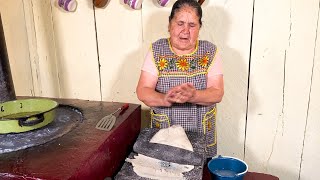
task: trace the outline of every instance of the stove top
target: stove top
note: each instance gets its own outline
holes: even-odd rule
[[[50,141],[62,136],[70,131],[75,128],[78,124],[82,122],[83,116],[81,113],[81,111],[74,107],[66,105],[61,105],[57,107],[56,112],[55,118],[52,123],[42,128],[31,131],[20,133],[0,134],[0,154],[7,153],[43,144]]]
[[[69,179],[86,180],[88,179],[103,180],[107,177],[112,177],[121,167],[124,160],[131,150],[140,130],[141,122],[141,106],[137,104],[129,104],[129,107],[122,115],[118,116],[115,124],[111,131],[105,131],[94,128],[98,121],[103,117],[111,113],[123,105],[125,103],[115,102],[92,101],[75,99],[54,99],[60,104],[64,104],[79,108],[83,111],[84,121],[73,124],[73,121],[78,121],[80,117],[79,113],[73,112],[68,108],[59,108],[61,121],[70,121],[61,123],[67,123],[65,129],[60,129],[64,134],[45,143],[16,151],[0,154],[0,179],[13,180],[46,180]]]

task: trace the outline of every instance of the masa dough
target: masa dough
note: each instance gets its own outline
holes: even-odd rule
[[[155,143],[167,145],[184,149],[191,151],[193,151],[193,148],[183,128],[179,125],[174,125],[168,128],[161,129],[152,137],[150,141],[151,143]]]
[[[133,169],[136,174],[142,177],[154,179],[167,180],[180,180],[184,179],[184,177],[182,173],[185,172],[191,171],[194,167],[193,165],[184,165],[170,162],[164,161],[146,156],[141,154],[137,154],[139,155],[134,156],[134,159],[127,158],[126,161],[131,163],[133,165]]]
[[[141,154],[139,154],[135,156],[134,155],[134,159],[127,158],[126,161],[132,164],[134,172],[141,177],[153,179],[168,180],[183,180],[184,178],[183,173],[190,171],[195,167],[192,165],[188,165],[180,164],[164,161],[154,158],[149,157]],[[155,143],[167,145],[184,149],[191,151],[193,151],[193,148],[183,128],[179,125],[174,125],[168,128],[161,129],[151,138],[150,142]]]

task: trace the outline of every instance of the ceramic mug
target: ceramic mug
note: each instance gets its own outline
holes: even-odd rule
[[[157,0],[157,1],[159,5],[164,7],[165,6],[169,3],[170,0]]]
[[[69,12],[74,12],[76,10],[77,6],[77,1],[75,0],[58,0],[58,5],[65,10]]]
[[[131,8],[136,9],[141,9],[142,5],[142,0],[124,0],[124,3],[129,5]]]

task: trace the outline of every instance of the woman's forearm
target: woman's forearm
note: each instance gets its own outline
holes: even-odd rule
[[[206,106],[221,102],[222,98],[224,94],[224,93],[223,89],[219,89],[212,87],[211,87],[204,90],[196,90],[195,94],[188,102],[192,103]]]
[[[166,95],[155,91],[154,89],[146,87],[142,87],[137,89],[137,93],[138,99],[144,103],[146,105],[150,107],[162,106],[165,107],[170,107],[172,104],[166,100],[165,96]]]
[[[206,106],[221,102],[222,98],[224,94],[224,86],[223,75],[214,75],[216,76],[211,76],[208,78],[207,87],[206,89],[202,90],[196,90],[196,92],[195,94],[188,102]]]

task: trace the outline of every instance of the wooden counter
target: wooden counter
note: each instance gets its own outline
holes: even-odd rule
[[[141,120],[141,106],[136,104],[129,104],[129,108],[123,114],[118,117],[113,129],[109,132],[96,129],[95,126],[100,119],[116,110],[124,104],[122,103],[117,103],[94,101],[62,99],[55,99],[61,104],[71,105],[79,108],[83,110],[85,120],[68,133],[54,140],[41,145],[10,153],[0,154],[0,179],[22,179],[26,180],[45,179],[92,179],[97,180],[114,176],[116,172],[120,169],[122,164],[127,156],[132,150],[133,145],[140,132]]]

